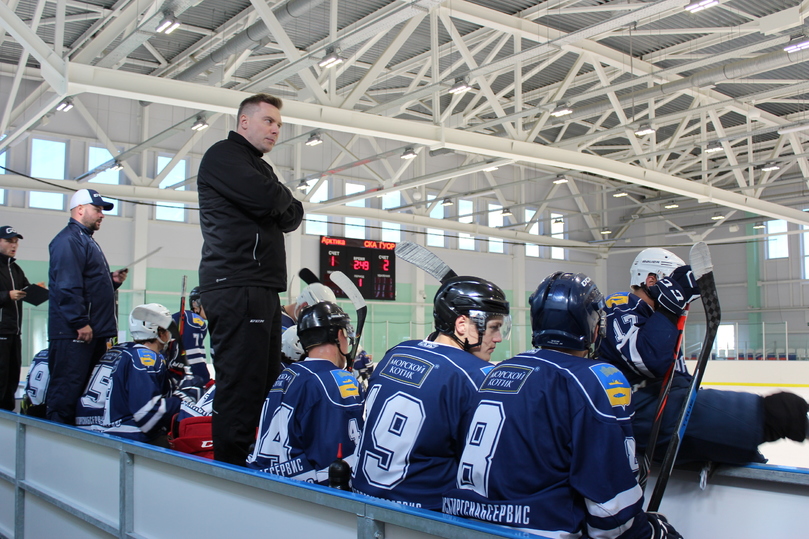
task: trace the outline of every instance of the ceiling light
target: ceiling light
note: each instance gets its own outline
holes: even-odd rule
[[[313,132],[305,143],[305,145],[310,146],[316,146],[320,144],[322,144],[323,141],[319,133],[315,132],[314,134]]]
[[[301,180],[297,187],[298,191],[304,192],[309,188],[308,184],[306,180]]]
[[[763,229],[765,228],[765,224],[761,221],[759,221],[754,224],[752,228],[755,229]]]
[[[574,111],[568,106],[568,104],[563,102],[559,104],[556,108],[551,111],[550,115],[556,118],[570,114]]]
[[[196,121],[191,127],[192,130],[197,131],[201,131],[209,127],[209,124],[207,123],[203,117],[198,117]]]
[[[620,198],[628,196],[628,193],[627,193],[623,191],[619,191],[611,195],[615,198]]]
[[[449,198],[444,198],[441,204],[446,207],[447,206],[451,206],[455,203]]]
[[[457,77],[453,86],[449,90],[449,94],[461,94],[466,92],[472,89],[465,77]]]
[[[482,170],[485,172],[491,172],[495,171],[499,169],[499,167],[495,166],[491,166]]]
[[[719,212],[717,212],[710,218],[713,220],[717,220],[715,221],[721,220],[725,218],[725,216]]]
[[[513,215],[510,209],[508,208],[503,208],[502,213],[501,215],[504,217],[509,217]]]
[[[410,160],[416,158],[417,156],[416,152],[411,148],[407,148],[401,156],[401,159]]]
[[[805,130],[809,129],[809,123],[801,123],[785,127],[783,127],[777,130],[778,135],[782,135]]]
[[[652,134],[656,132],[656,129],[652,127],[650,123],[642,123],[639,127],[634,133],[638,137]]]
[[[123,169],[124,168],[121,162],[116,160],[112,166],[111,165],[110,170],[115,171],[119,171]]]
[[[341,57],[339,53],[340,52],[339,48],[334,47],[330,47],[326,49],[326,55],[317,63],[321,68],[326,69],[336,66],[343,62],[344,58]]]
[[[675,209],[679,207],[679,206],[676,202],[672,201],[663,205],[664,210],[665,209]]]
[[[180,26],[180,22],[175,18],[174,13],[170,11],[166,11],[164,14],[164,17],[158,25],[156,29],[156,33],[164,33],[167,35],[174,31]]]
[[[568,182],[568,179],[563,175],[558,175],[554,181],[553,182],[553,183],[558,185],[560,184],[564,184]]]
[[[723,151],[723,147],[721,143],[718,141],[713,141],[709,143],[708,144],[705,149],[705,153],[715,153],[721,151]]]
[[[761,170],[764,172],[775,171],[780,170],[780,166],[775,162],[769,162],[762,166]]]
[[[60,102],[56,108],[57,111],[66,112],[72,109],[73,108],[73,104],[71,99],[69,98],[65,98]]]
[[[607,227],[603,227],[600,232],[600,234],[604,235],[608,235],[612,233],[612,231]]]
[[[809,48],[809,39],[804,35],[799,35],[794,37],[793,37],[786,47],[785,46],[783,50],[788,53],[796,52],[804,49]]]
[[[692,13],[695,13],[700,11],[714,6],[719,4],[719,0],[701,0],[703,1],[693,3],[686,6],[684,9]]]

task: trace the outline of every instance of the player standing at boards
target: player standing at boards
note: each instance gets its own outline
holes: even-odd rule
[[[507,337],[510,330],[509,305],[502,290],[491,282],[475,277],[454,277],[443,281],[434,298],[435,332],[423,341],[406,341],[390,349],[371,374],[366,405],[366,423],[358,452],[357,466],[353,473],[353,488],[362,493],[432,510],[441,510],[441,494],[453,486],[468,417],[472,410],[477,389],[490,367],[488,362],[497,344]]]
[[[600,357],[620,369],[633,387],[632,399],[635,410],[633,425],[639,455],[646,451],[664,375],[676,360],[674,375],[656,447],[656,456],[662,457],[672,434],[691,380],[686,368],[681,350],[675,360],[674,349],[678,338],[677,321],[688,303],[700,295],[690,267],[674,254],[664,249],[651,248],[643,250],[635,259],[631,268],[631,292],[617,293],[606,298],[607,334],[600,348]],[[783,438],[802,441],[806,438],[808,404],[804,399],[792,393],[782,392],[764,397],[751,393],[709,389],[700,389],[697,395],[678,454],[678,461],[709,461],[736,464],[765,461],[758,449],[759,444]]]
[[[342,454],[353,467],[353,453],[362,429],[363,398],[355,378],[345,370],[352,360],[350,356],[355,336],[349,317],[340,307],[331,302],[319,302],[303,310],[297,326],[300,343],[305,351],[304,359],[289,366],[281,374],[270,391],[264,404],[255,450],[247,459],[248,467],[266,472],[324,485],[328,484],[328,468],[338,454],[338,448],[342,447]]]
[[[530,299],[533,345],[538,348],[502,362],[489,372],[480,388],[457,474],[457,487],[443,498],[443,512],[536,531],[551,537],[595,537],[607,539],[681,538],[661,515],[643,513],[643,493],[636,479],[637,465],[632,434],[629,383],[615,367],[592,359],[603,324],[603,296],[586,275],[557,272],[544,279]]]

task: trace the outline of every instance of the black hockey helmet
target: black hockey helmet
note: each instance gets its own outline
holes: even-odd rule
[[[201,296],[200,288],[197,286],[192,289],[189,294],[189,302],[192,310],[197,308],[202,307]]]
[[[328,343],[339,345],[338,336],[340,329],[344,330],[349,341],[349,352],[353,346],[355,335],[349,315],[342,310],[339,306],[332,302],[324,301],[307,307],[302,310],[297,326],[298,337],[304,352],[315,346]],[[341,350],[344,356],[348,353]]]
[[[533,335],[532,344],[536,347],[550,347],[581,351],[586,350],[594,351],[605,330],[604,307],[604,299],[594,282],[587,276],[581,273],[571,273],[555,272],[544,279],[529,299]],[[599,337],[596,337],[596,327],[599,327]]]
[[[434,300],[434,319],[436,331],[455,338],[455,322],[459,316],[465,315],[475,322],[479,337],[479,342],[475,344],[460,343],[466,351],[480,345],[488,322],[493,317],[503,317],[503,325],[501,329],[503,338],[507,338],[510,330],[509,304],[502,289],[493,283],[477,277],[467,276],[457,276],[443,282],[436,294]]]

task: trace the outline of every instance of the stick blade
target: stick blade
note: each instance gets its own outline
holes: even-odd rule
[[[354,306],[356,311],[366,306],[365,300],[356,286],[342,271],[336,271],[330,274],[332,282],[340,288],[347,296]]]
[[[320,279],[308,268],[305,267],[300,269],[299,273],[299,277],[308,285],[315,283],[320,283]]]
[[[699,280],[704,275],[713,271],[713,267],[709,248],[705,242],[698,242],[690,249],[690,261],[692,270],[696,279]]]
[[[397,244],[395,251],[397,257],[416,266],[435,278],[439,281],[442,282],[457,275],[449,266],[436,255],[424,247],[408,241],[404,241]]]

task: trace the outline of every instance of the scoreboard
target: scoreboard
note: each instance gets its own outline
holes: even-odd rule
[[[320,278],[323,283],[332,288],[337,297],[345,298],[346,296],[331,280],[330,274],[336,271],[341,271],[352,280],[366,300],[395,300],[395,258],[394,250],[397,243],[326,236],[320,236]]]

